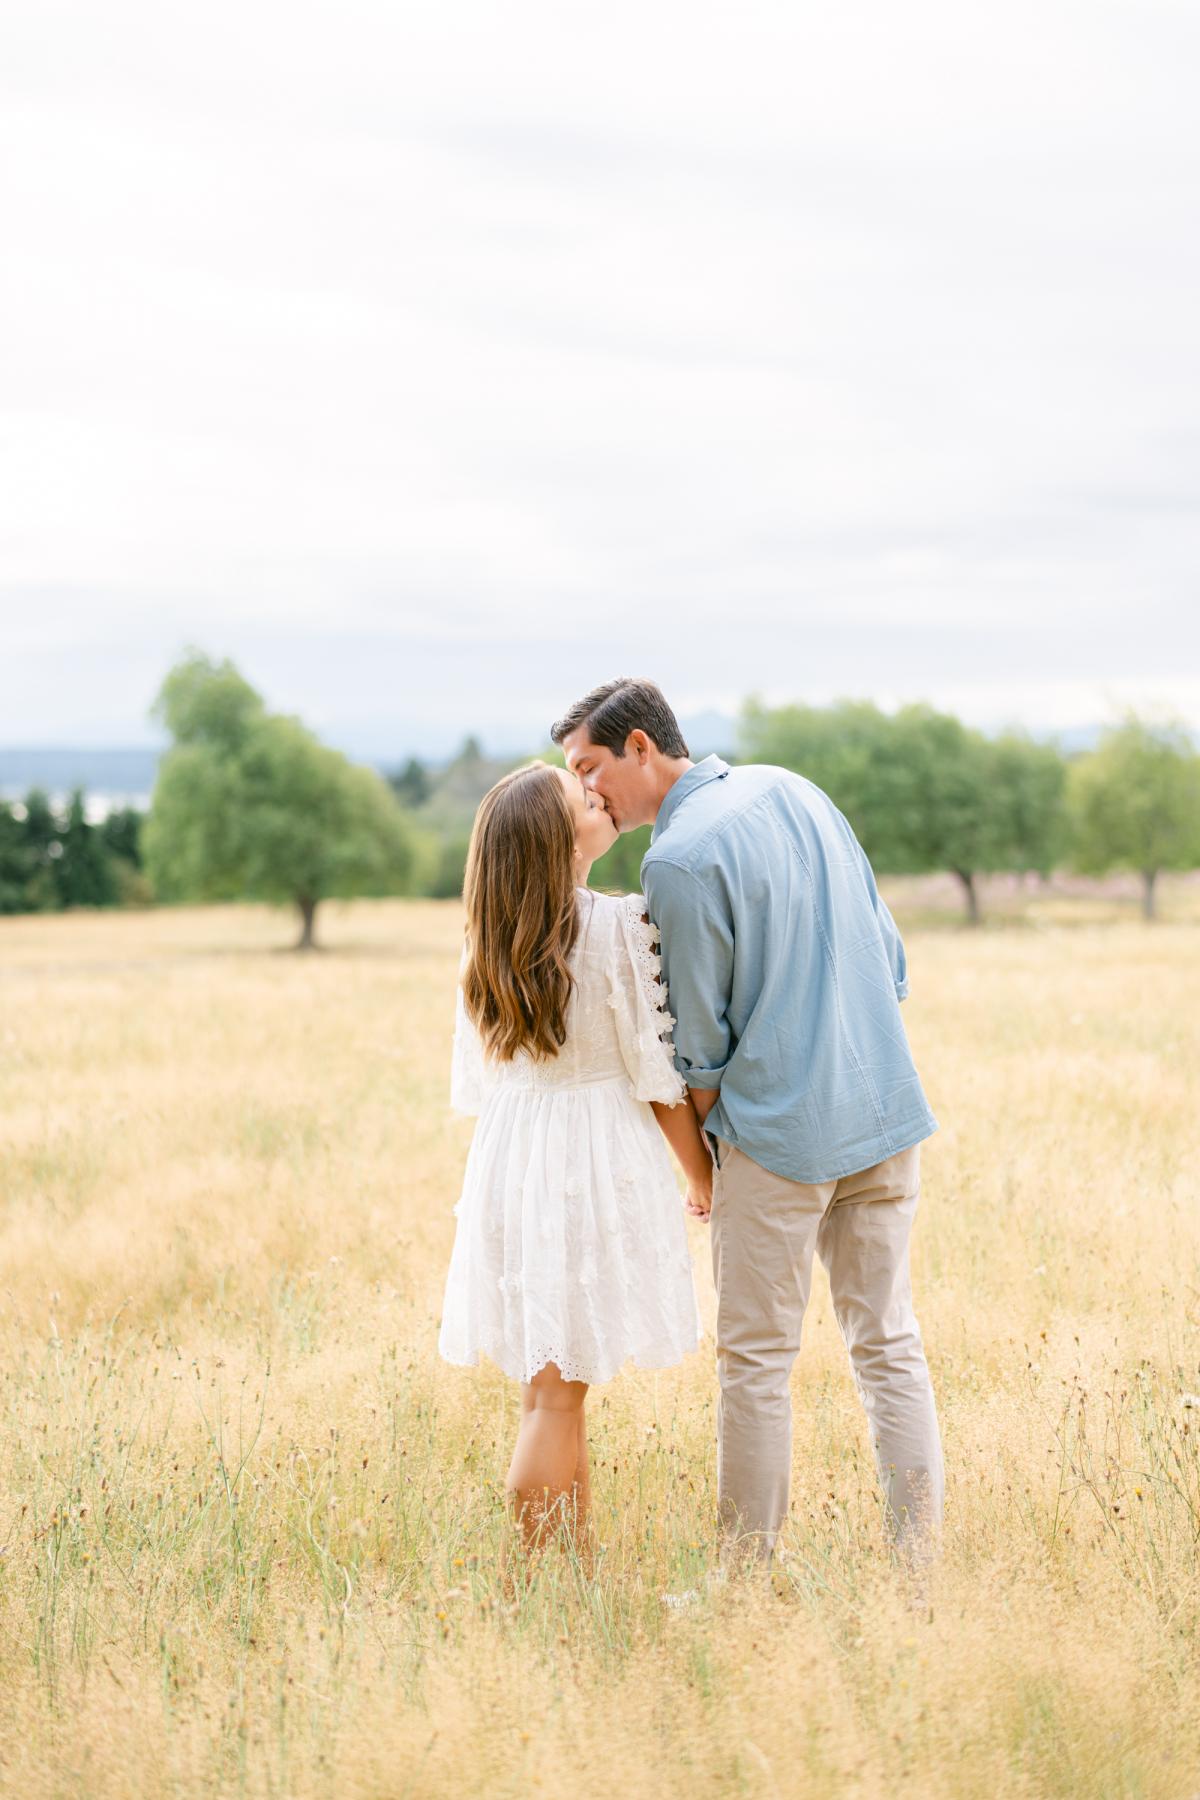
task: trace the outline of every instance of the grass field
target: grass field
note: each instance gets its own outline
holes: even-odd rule
[[[703,1588],[712,1557],[714,1380],[711,1342],[678,1371],[621,1375],[590,1405],[602,1565],[592,1582],[555,1557],[513,1606],[496,1579],[516,1390],[493,1370],[449,1370],[434,1355],[441,1290],[470,1123],[449,1115],[445,1094],[459,919],[454,905],[374,903],[325,910],[325,956],[282,955],[292,922],[257,907],[0,921],[0,1374],[0,1791],[24,1797],[414,1795],[1078,1796],[1200,1795],[1200,907],[1191,884],[1163,891],[1164,923],[1093,922],[1067,895],[1033,907],[1027,924],[973,934],[914,921],[907,1024],[942,1131],[929,1143],[914,1255],[917,1300],[943,1420],[948,1469],[947,1548],[922,1610],[911,1610],[883,1555],[867,1437],[819,1277],[794,1386],[797,1423],[792,1515],[772,1582]],[[703,1314],[713,1313],[704,1228],[691,1227]]]

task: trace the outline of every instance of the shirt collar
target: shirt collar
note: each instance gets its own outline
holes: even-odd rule
[[[727,777],[730,766],[715,754],[706,757],[679,777],[667,793],[659,809],[653,826],[651,842],[657,842],[681,804],[695,791],[709,782]]]

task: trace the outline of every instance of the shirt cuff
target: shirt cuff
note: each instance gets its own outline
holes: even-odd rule
[[[688,1087],[700,1090],[711,1091],[719,1088],[727,1068],[728,1064],[715,1068],[705,1068],[682,1066],[681,1071],[682,1077]]]

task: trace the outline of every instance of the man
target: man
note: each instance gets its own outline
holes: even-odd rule
[[[919,1192],[919,1144],[937,1128],[913,1064],[898,1009],[908,985],[902,942],[851,827],[823,792],[797,774],[767,766],[730,767],[715,755],[693,764],[671,708],[654,683],[622,679],[592,690],[552,728],[570,769],[603,800],[619,832],[654,824],[641,878],[649,912],[660,931],[678,1065],[714,1151],[712,1254],[718,1302],[718,1496],[723,1537],[770,1557],[788,1506],[792,1431],[789,1374],[799,1348],[815,1253],[828,1271],[835,1311],[867,1417],[894,1542],[907,1557],[927,1555],[941,1527],[944,1475],[933,1393],[910,1293],[909,1240]]]

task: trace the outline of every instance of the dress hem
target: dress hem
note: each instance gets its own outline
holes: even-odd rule
[[[552,1349],[542,1356],[533,1370],[527,1372],[525,1365],[481,1345],[472,1353],[450,1354],[439,1345],[439,1355],[444,1362],[457,1367],[478,1367],[481,1357],[488,1357],[507,1377],[527,1384],[547,1364],[553,1362],[558,1368],[563,1379],[597,1385],[612,1379],[629,1363],[642,1370],[651,1371],[678,1366],[698,1349],[701,1339],[699,1333],[689,1346],[628,1353],[610,1365],[596,1366],[592,1373],[577,1360],[565,1354],[561,1356]]]

